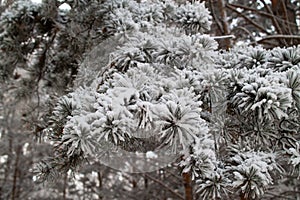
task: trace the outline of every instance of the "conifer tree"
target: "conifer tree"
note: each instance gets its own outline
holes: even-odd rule
[[[209,35],[212,18],[205,4],[197,1],[178,3],[172,0],[156,1],[113,0],[91,2],[78,0],[66,2],[73,8],[69,11],[59,9],[59,1],[47,1],[38,5],[25,1],[17,1],[1,14],[2,31],[0,35],[1,45],[0,69],[2,81],[1,87],[25,85],[28,92],[11,92],[20,95],[20,102],[24,103],[24,99],[29,100],[31,104],[45,111],[46,96],[59,96],[54,107],[50,106],[48,115],[36,114],[31,119],[44,118],[43,124],[38,124],[54,150],[53,156],[35,164],[36,179],[43,181],[65,177],[66,183],[71,172],[75,173],[82,167],[89,172],[97,172],[100,163],[123,172],[121,177],[125,178],[128,173],[140,173],[146,180],[150,179],[159,183],[177,199],[280,199],[285,192],[290,198],[299,198],[297,191],[300,172],[299,124],[300,118],[300,46],[278,47],[267,50],[260,46],[235,46],[227,51],[218,50],[218,38]],[[184,185],[175,191],[149,175],[150,171],[159,173],[165,169],[171,169],[182,174]],[[94,181],[93,177],[80,180],[85,184],[99,184],[98,197],[91,195],[87,198],[102,198],[122,198],[116,194],[112,197],[103,192],[101,179]],[[140,183],[130,176],[127,183],[132,185],[132,192]],[[2,96],[2,105],[7,105],[7,96]],[[108,184],[116,183],[117,175]],[[23,113],[36,113],[29,109]],[[145,188],[152,187],[145,181]],[[164,195],[159,192],[152,195]],[[297,188],[292,191],[286,188]],[[17,81],[13,81],[12,77],[16,77]],[[101,172],[96,175],[101,178]],[[66,199],[66,189],[63,193]]]

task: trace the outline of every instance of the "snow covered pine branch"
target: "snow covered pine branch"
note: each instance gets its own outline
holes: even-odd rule
[[[75,81],[73,91],[60,99],[52,115],[52,123],[47,127],[47,132],[54,142],[56,157],[40,168],[42,172],[75,170],[78,165],[98,160],[114,168],[128,172],[145,172],[176,162],[183,173],[191,173],[196,189],[196,196],[202,199],[224,199],[228,198],[255,199],[264,198],[265,192],[282,184],[276,180],[288,173],[299,174],[300,162],[299,142],[300,76],[300,47],[278,48],[267,50],[260,47],[239,46],[225,52],[218,51],[218,43],[207,34],[211,24],[211,17],[203,2],[177,4],[171,0],[161,1],[143,1],[139,3],[133,0],[112,0],[101,4],[101,11],[106,21],[98,29],[107,39],[95,47],[91,54],[105,49],[104,58],[91,55],[84,61]],[[101,59],[107,59],[106,65],[97,65]],[[172,160],[163,160],[170,156]]]

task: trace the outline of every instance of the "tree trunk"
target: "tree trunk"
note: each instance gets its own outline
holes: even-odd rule
[[[229,27],[228,23],[227,18],[226,6],[224,0],[218,0],[218,4],[219,4],[218,6],[220,11],[220,15],[223,28],[223,35],[228,35],[230,34]],[[226,38],[225,40],[224,38],[224,45],[225,49],[227,49],[228,50],[231,46],[231,42],[230,38]]]
[[[214,20],[213,21],[212,28],[217,36],[222,36],[231,34],[230,33],[230,31],[227,19],[226,2],[223,0],[209,0],[207,1],[211,12],[211,14]],[[231,46],[231,38],[223,38],[219,44],[219,48],[222,49],[226,49],[228,50]]]
[[[68,179],[68,176],[67,171],[64,177],[63,186],[63,200],[66,200],[66,193],[67,187],[68,181],[67,183]]]
[[[245,194],[244,193],[240,193],[240,200],[249,200],[249,198],[245,197]]]
[[[19,146],[18,146],[16,152],[16,158],[14,168],[13,180],[12,193],[11,199],[13,200],[18,199],[17,188],[17,180],[19,177],[19,159],[21,151],[21,147]]]
[[[101,192],[102,188],[102,178],[101,171],[99,171],[97,172],[99,185],[98,187],[99,189],[98,198],[99,200],[103,199]]]
[[[148,187],[148,178],[146,177],[144,177],[144,186],[146,190]]]
[[[193,200],[193,196],[192,187],[191,175],[188,173],[184,173],[182,174],[183,180],[185,191],[185,200]]]

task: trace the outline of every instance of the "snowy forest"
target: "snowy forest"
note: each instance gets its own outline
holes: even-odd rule
[[[7,200],[188,200],[252,200],[256,199],[271,200],[300,200],[300,0],[290,0],[93,0],[0,0],[0,199]]]

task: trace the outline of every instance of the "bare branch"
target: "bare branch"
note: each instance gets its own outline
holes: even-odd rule
[[[228,8],[234,12],[235,12],[242,17],[251,24],[263,32],[269,35],[270,33],[265,29],[266,28],[262,26],[251,19],[242,13],[236,10],[235,7],[232,6],[228,4],[225,6]]]
[[[254,43],[256,44],[257,43],[256,40],[249,30],[242,26],[239,26],[234,29],[237,31],[239,29],[244,32],[247,33],[247,34],[251,39],[253,42]]]
[[[218,1],[219,3],[219,7],[221,15],[221,20],[223,27],[223,33],[224,35],[228,35],[230,33],[229,28],[229,26],[227,20],[227,14],[225,8],[226,8],[224,0],[220,0]],[[231,45],[231,41],[228,39],[225,40],[226,46],[226,48],[229,49]]]
[[[281,2],[282,4],[282,5],[284,12],[284,19],[285,21],[283,22],[288,22],[289,20],[287,10],[285,3]],[[289,23],[285,23],[287,27],[288,33],[289,34],[293,34],[292,30],[291,32],[291,27]]]
[[[267,190],[266,195],[270,195],[272,198],[283,199],[292,200],[295,198],[289,197],[286,195],[275,194],[269,191],[268,192]]]
[[[211,37],[216,40],[221,39],[232,39],[237,38],[235,36],[231,34],[232,35],[215,36]]]
[[[179,176],[167,169],[165,169],[163,170],[170,174],[177,179],[181,181],[182,177]]]
[[[256,42],[258,43],[262,42],[266,40],[275,39],[299,39],[300,41],[300,35],[283,35],[279,34],[281,35],[272,35],[266,36]]]
[[[269,6],[265,1],[266,0],[262,0],[263,3],[266,8],[271,15],[273,15],[272,19],[273,25],[274,25],[276,29],[279,34],[283,34],[282,30],[279,25],[278,21],[277,21],[273,12]],[[288,43],[284,40],[279,40],[282,41],[286,46],[287,44]],[[280,39],[279,37],[278,39]]]
[[[141,174],[140,175],[142,176],[150,179],[155,182],[159,184],[170,192],[174,195],[180,199],[184,200],[185,198],[176,192],[171,188],[165,184],[161,181],[145,173]]]
[[[260,15],[263,16],[271,18],[275,17],[278,21],[281,21],[287,24],[293,25],[297,25],[297,24],[293,22],[287,21],[279,17],[268,13],[263,11],[261,11],[257,9],[253,8],[243,5],[230,3],[229,5],[234,6],[232,7],[240,8],[251,11],[255,12]]]

